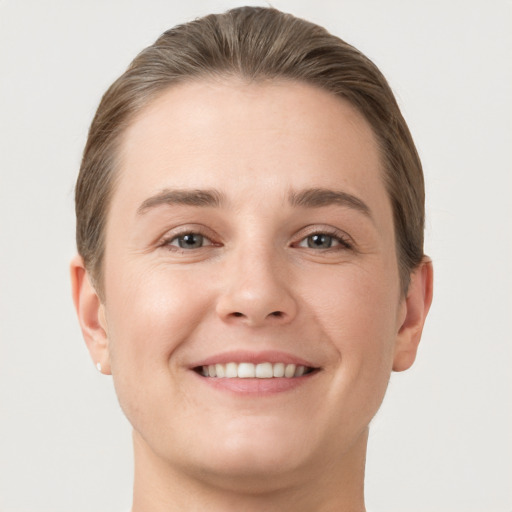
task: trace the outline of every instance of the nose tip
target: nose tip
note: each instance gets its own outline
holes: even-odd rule
[[[228,290],[221,294],[217,303],[217,313],[225,322],[240,323],[250,326],[271,325],[284,324],[289,322],[296,316],[297,305],[289,287],[288,283],[276,280],[272,273],[264,276],[254,276],[242,280],[234,279]]]

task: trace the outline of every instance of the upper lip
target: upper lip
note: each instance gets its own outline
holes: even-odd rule
[[[251,363],[256,364],[268,362],[273,364],[278,363],[293,364],[313,368],[319,367],[312,362],[292,354],[285,352],[272,350],[258,351],[236,350],[238,351],[228,351],[213,355],[197,361],[189,366],[192,368],[217,364],[238,363]]]

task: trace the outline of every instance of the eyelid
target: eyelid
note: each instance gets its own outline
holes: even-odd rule
[[[158,240],[155,245],[158,247],[171,248],[178,251],[190,252],[195,249],[183,249],[176,245],[172,245],[169,243],[182,236],[189,234],[195,234],[200,235],[210,243],[200,248],[216,246],[220,248],[223,244],[215,239],[219,238],[212,230],[203,225],[193,224],[187,224],[170,229],[163,235]],[[322,234],[330,236],[337,240],[341,246],[323,249],[318,249],[318,252],[323,251],[335,250],[340,247],[347,250],[356,250],[356,245],[352,237],[344,231],[332,226],[315,224],[315,225],[306,226],[297,233],[295,240],[290,246],[296,247],[308,237],[318,234]]]
[[[292,245],[296,246],[307,238],[314,235],[321,235],[321,234],[330,236],[337,240],[342,248],[349,250],[355,250],[355,243],[352,238],[345,232],[337,228],[331,226],[327,226],[311,225],[313,226],[308,226],[297,235],[298,241],[293,243]],[[328,251],[334,249],[335,251],[337,246],[326,249],[319,249],[319,251]]]
[[[159,247],[173,248],[179,251],[189,252],[194,249],[184,249],[174,245],[171,245],[171,242],[180,237],[189,234],[193,234],[201,236],[210,243],[202,247],[220,246],[221,244],[215,241],[215,236],[212,231],[204,226],[194,224],[190,224],[177,227],[167,231],[164,235],[159,238],[156,244]]]
[[[197,232],[191,232],[189,231],[182,234],[175,235],[167,240],[167,245],[181,249],[185,249],[186,248],[179,246],[179,239],[184,237],[188,235],[192,235],[201,237],[201,241],[204,243],[199,247],[194,247],[188,248],[185,250],[192,250],[196,249],[211,246],[215,244],[211,241],[208,237]],[[178,242],[177,245],[173,242]]]

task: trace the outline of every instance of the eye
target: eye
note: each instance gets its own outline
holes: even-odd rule
[[[303,247],[313,249],[329,249],[338,247],[341,249],[345,248],[350,250],[353,246],[345,239],[341,236],[327,233],[320,232],[311,234],[304,238],[298,243],[298,247]]]
[[[199,233],[190,232],[188,233],[181,234],[170,239],[166,243],[166,245],[179,247],[181,249],[195,249],[210,245],[213,243],[206,237]]]
[[[323,249],[332,247],[334,240],[332,236],[325,234],[315,234],[309,236],[305,239],[309,248],[323,248]]]

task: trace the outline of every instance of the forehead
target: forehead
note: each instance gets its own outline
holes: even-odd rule
[[[154,194],[165,188],[222,188],[225,193],[241,199],[253,197],[258,188],[268,193],[280,190],[284,194],[293,188],[322,187],[342,189],[350,193],[369,196],[372,201],[387,201],[382,180],[381,163],[376,141],[370,125],[356,109],[346,101],[310,85],[287,81],[269,81],[249,84],[234,80],[186,83],[171,87],[150,103],[131,123],[124,134],[119,155],[120,173],[112,203],[144,201],[144,195]]]

